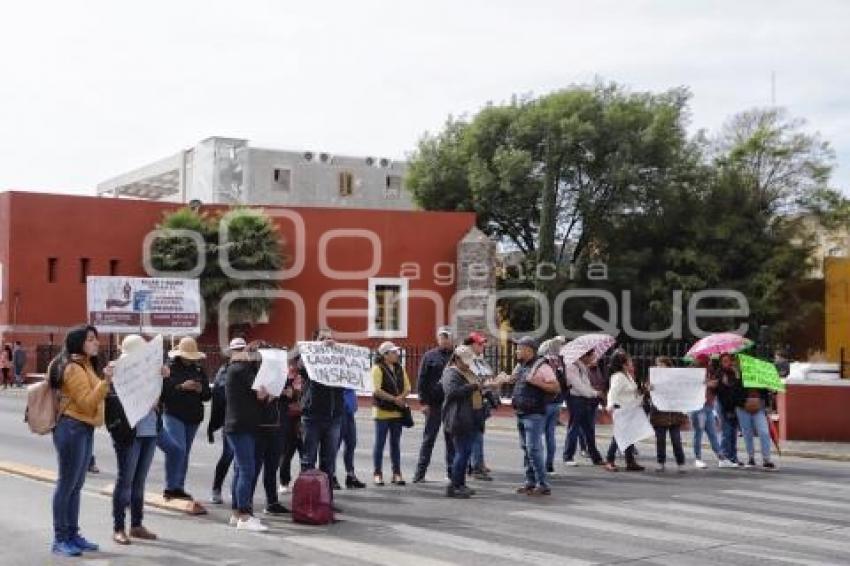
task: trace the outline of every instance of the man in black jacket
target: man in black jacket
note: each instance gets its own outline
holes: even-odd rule
[[[449,326],[441,326],[437,332],[438,345],[424,354],[420,365],[418,377],[418,395],[426,420],[418,462],[413,482],[418,483],[423,482],[430,462],[432,453],[442,421],[442,407],[444,399],[444,394],[441,379],[444,370],[453,352],[452,331]],[[450,435],[444,430],[447,476],[449,476],[454,456],[454,447]]]

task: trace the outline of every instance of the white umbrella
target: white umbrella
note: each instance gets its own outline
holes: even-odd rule
[[[615,344],[616,340],[614,337],[606,334],[587,334],[578,337],[565,345],[560,352],[565,364],[570,364],[575,362],[580,358],[592,350],[597,358],[600,357]]]

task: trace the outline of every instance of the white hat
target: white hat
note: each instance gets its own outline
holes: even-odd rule
[[[125,336],[120,345],[121,353],[121,358],[125,357],[135,351],[137,351],[141,348],[144,347],[147,342],[142,336],[135,334],[131,334],[126,336]]]
[[[453,331],[451,326],[440,326],[437,330],[436,334],[438,338],[442,335],[445,335],[450,338],[453,336]]]
[[[397,352],[397,353],[401,352],[401,348],[396,345],[390,341],[382,342],[378,348],[378,353],[383,356],[391,352]]]
[[[231,340],[229,344],[229,350],[241,350],[246,348],[247,344],[244,338],[238,337]]]
[[[465,365],[470,366],[475,356],[475,354],[471,347],[466,345],[460,345],[455,348],[454,353]]]

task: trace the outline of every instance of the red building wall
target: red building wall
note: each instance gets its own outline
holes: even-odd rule
[[[176,207],[172,204],[105,198],[18,192],[0,193],[0,260],[3,264],[5,285],[0,312],[0,328],[5,342],[18,336],[27,343],[47,343],[50,331],[58,342],[66,328],[86,320],[86,286],[81,277],[80,258],[89,258],[89,275],[109,275],[110,260],[119,260],[117,275],[146,276],[142,264],[142,240],[167,211]],[[398,277],[403,263],[417,262],[422,277],[408,281],[411,292],[435,293],[443,305],[443,317],[457,285],[454,280],[435,281],[434,269],[444,276],[456,262],[457,243],[476,222],[472,213],[267,207],[266,211],[297,217],[277,219],[291,267],[303,244],[303,270],[295,277],[281,282],[281,289],[294,292],[305,303],[305,332],[310,333],[319,323],[316,308],[322,294],[334,290],[367,290],[367,279],[342,280],[322,274],[318,254],[319,239],[330,230],[365,230],[376,235],[380,243],[380,256],[374,277]],[[362,237],[333,238],[327,246],[329,268],[342,271],[365,270],[372,264],[372,245]],[[288,300],[275,301],[269,324],[257,325],[251,335],[281,343],[290,343],[302,337],[296,335],[294,307]],[[430,299],[409,300],[408,337],[397,342],[419,344],[432,343],[438,314]],[[351,319],[335,318],[326,321],[334,328],[350,331],[366,328],[366,317]],[[366,308],[366,302],[357,298],[331,300],[331,308]],[[48,282],[48,260],[51,256],[57,259],[55,283]],[[215,329],[208,325],[205,340],[215,341]],[[296,237],[299,221],[304,226],[303,242]],[[12,332],[13,327],[26,332]]]

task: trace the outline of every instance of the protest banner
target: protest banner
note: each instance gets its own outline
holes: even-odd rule
[[[251,389],[258,390],[262,387],[273,397],[280,397],[284,389],[288,373],[288,359],[287,350],[283,349],[259,349],[258,351],[262,360],[253,384]]]
[[[629,446],[643,439],[654,436],[654,429],[641,406],[616,409],[613,416],[613,434],[619,448],[623,450]]]
[[[369,348],[348,344],[324,342],[298,342],[301,357],[310,379],[328,386],[345,388],[371,392],[373,388],[370,374],[371,364]]]
[[[705,384],[706,370],[702,368],[675,368],[651,367],[649,375],[652,402],[658,410],[687,413],[701,409],[705,403]]]
[[[162,388],[163,344],[163,336],[159,335],[137,351],[123,355],[116,361],[112,382],[130,426],[134,427],[143,417],[147,415],[160,398]]]
[[[779,375],[778,371],[773,363],[755,358],[747,355],[740,354],[738,355],[741,371],[744,386],[750,388],[767,389],[775,391],[785,391],[785,384]]]
[[[201,300],[198,279],[89,276],[87,280],[87,303],[88,321],[102,332],[155,334],[201,334]]]

